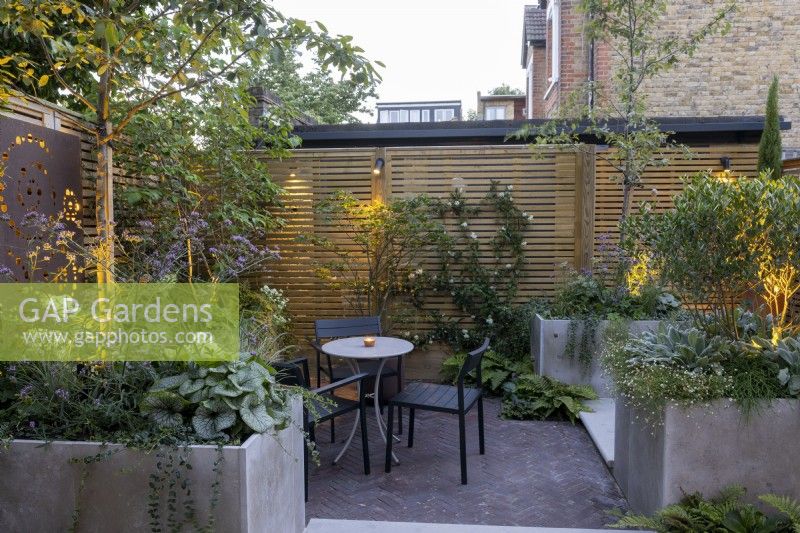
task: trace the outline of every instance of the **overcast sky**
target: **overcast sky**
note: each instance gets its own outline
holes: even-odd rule
[[[536,3],[530,0],[319,0],[274,0],[274,5],[286,15],[307,20],[318,20],[324,23],[332,33],[348,34],[354,36],[354,42],[363,48],[370,59],[383,61],[387,66],[382,71],[383,81],[378,89],[380,101],[431,100],[457,99],[462,101],[464,112],[476,108],[476,91],[484,92],[504,82],[524,90],[524,72],[520,64],[524,4]],[[363,117],[366,122],[375,122],[374,117]]]

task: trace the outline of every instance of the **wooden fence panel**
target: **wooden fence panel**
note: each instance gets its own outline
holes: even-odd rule
[[[310,232],[347,245],[348,239],[343,228],[331,227],[314,212],[315,206],[328,195],[338,190],[346,190],[365,201],[382,199],[387,196],[400,198],[422,194],[442,198],[448,197],[455,187],[462,188],[468,200],[474,202],[485,198],[493,179],[503,187],[511,186],[516,205],[534,217],[526,232],[526,261],[519,284],[518,301],[549,295],[554,287],[554,275],[560,263],[572,263],[588,255],[584,249],[591,249],[591,219],[583,218],[592,212],[594,204],[585,200],[585,194],[593,190],[593,162],[590,151],[543,148],[535,155],[528,146],[476,146],[472,147],[400,147],[369,149],[296,150],[290,159],[267,162],[272,178],[286,190],[283,201],[285,206],[274,213],[287,221],[286,226],[269,237],[268,244],[280,249],[282,260],[272,265],[259,279],[285,292],[300,336],[311,336],[313,319],[343,316],[351,313],[341,292],[331,289],[315,275],[315,271],[326,259],[321,251],[297,241],[299,235]],[[498,221],[479,219],[471,222],[471,229],[485,240],[498,229]],[[434,300],[442,311],[456,312],[447,296]],[[376,177],[371,171],[376,158],[385,159],[384,173]],[[436,261],[435,255],[418,258],[425,263]],[[487,245],[486,261],[494,260]],[[576,175],[582,180],[582,187],[576,187]]]
[[[685,159],[679,151],[665,151],[664,156],[670,161],[668,166],[647,169],[642,180],[642,187],[634,192],[632,198],[632,212],[636,211],[642,202],[651,202],[658,212],[672,208],[672,198],[682,190],[682,178],[706,170],[721,172],[721,157],[730,157],[732,164],[732,177],[752,175],[756,174],[758,146],[754,144],[719,143],[721,144],[695,145],[690,146],[692,155],[691,159]],[[606,153],[598,151],[596,166],[596,191],[594,220],[595,254],[599,253],[603,241],[616,243],[619,237],[618,224],[622,206],[622,187],[615,178],[616,172],[604,157]]]

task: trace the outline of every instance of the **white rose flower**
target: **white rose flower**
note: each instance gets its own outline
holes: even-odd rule
[[[509,263],[508,262],[505,266],[506,269],[511,269],[512,267],[513,266]]]
[[[509,184],[507,187],[507,190],[513,190],[513,185]]]
[[[461,227],[463,228],[467,228],[468,227],[468,223],[465,221],[461,223]]]
[[[527,241],[522,241],[521,246],[523,247],[527,246]]]
[[[491,316],[486,319],[486,323],[487,325],[491,325],[493,324],[493,320]]]
[[[473,239],[477,239],[478,237],[476,233],[474,232],[473,231],[470,235],[470,238]]]

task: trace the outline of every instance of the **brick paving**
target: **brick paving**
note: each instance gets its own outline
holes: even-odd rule
[[[417,411],[414,448],[407,448],[405,439],[394,447],[401,462],[387,475],[383,470],[383,443],[378,432],[373,411],[369,410],[372,475],[363,475],[359,434],[338,465],[330,464],[342,444],[330,444],[327,423],[317,429],[321,464],[310,471],[310,496],[306,508],[307,519],[316,518],[550,527],[601,528],[611,522],[606,512],[626,507],[626,502],[583,427],[564,422],[510,421],[499,418],[500,401],[489,398],[486,402],[486,456],[478,455],[476,408],[467,417],[468,485],[460,485],[457,416]],[[351,419],[344,417],[337,421],[337,438],[345,438]]]

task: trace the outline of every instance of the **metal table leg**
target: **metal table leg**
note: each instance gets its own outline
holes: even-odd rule
[[[333,464],[336,465],[350,445],[359,424],[360,416],[360,409],[355,411],[356,415],[349,435],[344,445],[337,456],[333,461]],[[360,372],[357,360],[345,359],[353,372],[353,375],[357,374]],[[361,382],[357,383],[359,398],[361,393]]]
[[[381,381],[382,370],[386,362],[387,358],[380,359],[380,362],[377,371],[374,389],[374,406],[378,427],[385,445],[387,442],[387,432],[386,425],[381,415],[379,401],[380,403],[379,388]],[[399,460],[393,450],[392,455],[395,464],[399,464]]]

